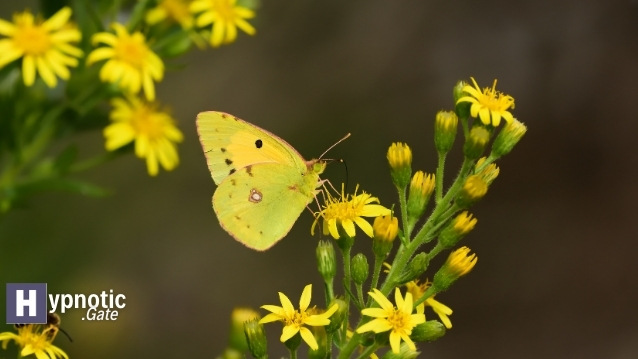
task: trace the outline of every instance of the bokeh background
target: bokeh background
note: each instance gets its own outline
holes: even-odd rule
[[[15,210],[0,223],[0,282],[48,282],[50,293],[125,293],[127,305],[116,322],[90,322],[79,320],[85,313],[76,310],[63,315],[63,328],[73,336],[73,343],[60,336],[55,342],[73,358],[213,357],[225,348],[230,311],[236,305],[278,304],[277,291],[284,291],[296,303],[304,285],[314,283],[315,303],[321,304],[321,282],[315,268],[314,249],[318,238],[310,236],[311,216],[305,212],[287,237],[267,253],[256,253],[242,246],[220,229],[209,202],[214,189],[196,133],[194,118],[202,110],[226,111],[280,135],[308,158],[318,155],[349,131],[353,137],[335,148],[328,156],[347,160],[347,182],[379,196],[384,204],[397,203],[384,156],[391,141],[406,141],[414,150],[414,168],[433,172],[437,163],[432,138],[434,116],[437,110],[453,108],[451,89],[457,80],[474,76],[483,88],[497,78],[499,89],[516,97],[515,116],[528,125],[528,132],[514,152],[500,161],[501,175],[473,211],[480,221],[465,243],[480,256],[475,271],[437,299],[453,308],[453,329],[437,342],[419,346],[427,358],[483,357],[488,358],[638,358],[637,201],[637,167],[638,2],[634,0],[444,1],[339,1],[264,1],[253,23],[259,31],[255,37],[241,36],[235,44],[215,50],[195,51],[176,61],[186,68],[168,73],[158,88],[158,98],[171,106],[185,136],[179,169],[149,179],[143,162],[130,155],[88,173],[82,177],[114,190],[114,195],[103,199],[85,198],[61,192],[36,197],[27,209]],[[103,150],[103,139],[99,133],[70,138],[89,154]],[[34,1],[0,2],[2,19],[25,7],[37,8]],[[344,166],[331,165],[324,175],[337,185],[346,179]],[[286,352],[277,341],[269,342],[273,356]],[[458,151],[447,166],[450,177],[459,163]],[[358,249],[369,254],[367,239],[360,237]],[[272,323],[266,329],[276,338],[281,326]]]

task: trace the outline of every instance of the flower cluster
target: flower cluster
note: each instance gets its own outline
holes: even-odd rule
[[[0,112],[16,115],[4,120],[0,143],[11,144],[19,137],[19,146],[0,145],[0,159],[16,156],[15,166],[2,166],[0,189],[0,212],[7,211],[27,193],[35,193],[34,189],[51,188],[37,183],[59,183],[61,187],[84,194],[101,195],[106,192],[95,185],[68,178],[70,174],[88,169],[125,154],[133,152],[144,161],[149,175],[156,176],[160,168],[171,172],[179,163],[177,148],[183,137],[170,113],[158,103],[157,88],[171,66],[167,61],[185,53],[195,45],[201,49],[209,45],[214,48],[235,42],[241,32],[252,36],[257,32],[251,22],[256,16],[257,1],[229,0],[173,0],[139,1],[132,12],[127,3],[99,0],[80,4],[72,3],[47,14],[40,14],[27,10],[14,14],[11,20],[0,19],[0,69],[4,75],[0,94],[4,100],[0,107]],[[59,135],[87,129],[103,130],[106,151],[82,162],[65,152],[53,159],[55,166],[50,166],[53,143]],[[105,113],[104,103],[111,103],[110,114]],[[22,185],[29,186],[29,191],[21,191]],[[21,157],[28,152],[29,158]]]
[[[323,280],[329,309],[325,312],[309,310],[310,284],[306,287],[300,301],[299,310],[295,310],[286,296],[280,293],[281,307],[269,305],[261,307],[271,312],[258,323],[280,321],[285,324],[280,338],[294,357],[302,338],[308,345],[310,358],[325,358],[336,346],[339,351],[338,358],[349,358],[356,349],[360,358],[377,358],[377,352],[389,347],[385,357],[412,358],[418,356],[417,343],[436,340],[452,328],[452,309],[439,301],[440,294],[447,290],[460,278],[470,273],[477,263],[479,257],[466,246],[456,247],[476,226],[478,219],[467,210],[483,198],[499,174],[495,161],[510,151],[527,130],[509,111],[513,107],[514,98],[496,91],[495,86],[481,91],[473,78],[474,87],[461,83],[455,87],[455,111],[441,111],[435,116],[434,139],[439,161],[435,174],[428,174],[422,170],[412,171],[413,151],[405,142],[392,143],[387,152],[391,181],[398,191],[398,210],[396,214],[381,203],[380,199],[356,188],[352,194],[346,193],[343,188],[337,196],[325,187],[323,192],[324,204],[316,214],[310,233],[322,221],[323,235],[334,238],[342,257],[345,294],[337,296],[333,287],[337,263],[335,251],[330,241],[321,240],[316,250],[317,266]],[[463,151],[464,159],[460,170],[447,189],[443,188],[445,160],[455,141],[458,127],[462,128],[464,135]],[[368,265],[368,257],[363,253],[353,253],[357,226],[371,239],[373,266]],[[263,329],[246,324],[248,342],[255,341],[255,348],[264,348],[265,335]],[[448,258],[430,277],[432,281],[423,278],[433,258],[449,250]],[[436,314],[437,319],[426,320],[427,306]],[[351,311],[358,311],[359,322],[349,321]],[[264,358],[264,351],[250,351],[257,358]],[[375,217],[372,226],[364,217]],[[400,245],[396,249],[395,238],[399,238]],[[500,118],[507,123],[499,128]],[[387,298],[394,292],[394,302]],[[313,326],[312,332],[305,326]],[[382,267],[388,268],[383,274]],[[394,257],[389,256],[395,250]]]

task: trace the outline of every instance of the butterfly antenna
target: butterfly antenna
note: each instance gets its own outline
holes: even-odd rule
[[[351,136],[351,133],[347,133],[345,136],[331,146],[319,156],[319,159],[322,159],[324,155],[332,149],[337,145],[339,144]]]

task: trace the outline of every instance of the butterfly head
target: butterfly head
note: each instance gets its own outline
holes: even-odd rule
[[[312,173],[319,174],[323,173],[326,167],[327,163],[327,161],[319,159],[314,159],[306,162],[308,172]]]

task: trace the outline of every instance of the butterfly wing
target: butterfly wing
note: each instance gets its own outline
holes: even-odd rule
[[[214,193],[212,201],[214,209],[222,227],[237,240],[250,248],[261,251],[268,249],[287,234],[305,207],[313,200],[320,173],[310,171],[301,173],[296,167],[278,163],[262,163],[262,164],[241,168],[223,180]]]
[[[196,121],[198,133],[213,180],[218,185],[228,176],[238,170],[247,166],[262,163],[278,163],[297,168],[302,172],[306,167],[304,158],[295,149],[282,139],[271,133],[229,114],[219,112],[209,111],[199,113]]]

